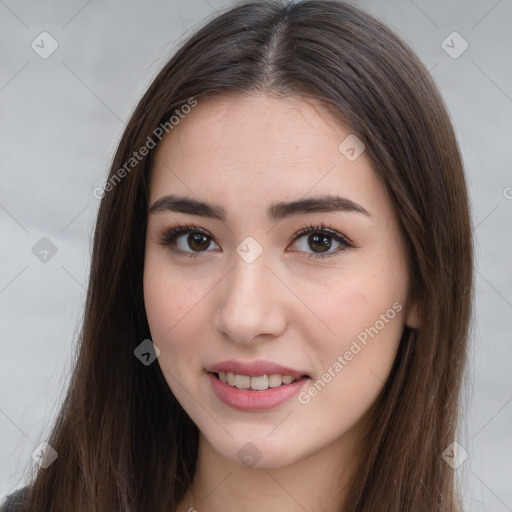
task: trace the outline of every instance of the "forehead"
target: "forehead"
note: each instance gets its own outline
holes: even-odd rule
[[[374,202],[379,194],[386,194],[364,151],[355,161],[351,161],[338,149],[340,145],[352,132],[318,102],[300,97],[275,98],[260,94],[236,96],[220,96],[201,101],[180,121],[158,146],[151,174],[150,203],[165,194],[180,194],[215,200],[218,204],[244,204],[241,198],[255,198],[266,203],[274,200],[295,199],[313,194],[330,194],[336,191],[357,201]]]

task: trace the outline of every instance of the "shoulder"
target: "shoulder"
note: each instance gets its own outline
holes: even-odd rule
[[[28,485],[6,496],[0,504],[0,512],[25,512],[23,507],[23,503],[26,496],[28,492]]]

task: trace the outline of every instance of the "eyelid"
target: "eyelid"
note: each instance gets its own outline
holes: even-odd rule
[[[175,237],[178,235],[183,234],[190,232],[198,232],[203,234],[213,239],[213,236],[206,230],[197,226],[186,224],[188,225],[178,225],[165,229],[163,233],[158,236],[158,242],[164,245],[168,243]]]
[[[347,236],[322,222],[319,224],[311,224],[301,229],[295,233],[291,242],[293,243],[306,235],[314,233],[321,233],[326,234],[341,244],[336,250],[326,253],[306,253],[310,258],[319,259],[334,256],[343,251],[350,248],[356,248],[356,246]],[[203,253],[207,253],[212,251],[187,252],[170,248],[173,242],[182,235],[193,233],[199,233],[211,239],[214,243],[218,245],[213,236],[206,230],[197,226],[188,225],[179,225],[166,229],[162,234],[157,237],[157,244],[164,246],[168,246],[173,253],[185,256],[196,257]],[[294,251],[297,252],[305,252],[303,251]]]
[[[187,225],[178,225],[167,229],[157,237],[157,244],[164,246],[169,246],[169,249],[175,254],[193,257],[199,256],[202,252],[186,252],[174,249],[170,247],[172,243],[176,241],[176,239],[183,235],[188,234],[193,232],[202,234],[205,236],[214,240],[214,237],[206,230],[197,226],[185,224]]]
[[[347,236],[333,228],[332,228],[323,223],[319,224],[311,224],[306,227],[301,229],[294,235],[293,242],[307,234],[318,232],[325,233],[331,236],[336,239],[341,239],[341,242],[351,247],[355,247],[355,245]]]

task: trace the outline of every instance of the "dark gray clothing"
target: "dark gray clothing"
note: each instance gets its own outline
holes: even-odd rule
[[[27,512],[23,506],[24,499],[28,490],[28,486],[23,488],[19,489],[12,493],[6,496],[4,500],[0,505],[0,512]]]

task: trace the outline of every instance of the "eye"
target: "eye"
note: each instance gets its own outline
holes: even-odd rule
[[[310,253],[309,258],[324,258],[332,256],[348,248],[353,248],[354,245],[347,237],[335,230],[326,226],[323,223],[319,226],[310,226],[301,230],[295,235],[294,242],[299,241],[299,243],[294,244],[303,252],[308,252],[307,249],[313,249],[313,253]],[[335,249],[331,251],[333,247],[333,241]]]
[[[200,252],[205,252],[210,246],[213,240],[211,236],[204,230],[195,226],[191,226],[185,225],[172,228],[159,237],[157,242],[161,245],[169,247],[172,252],[181,255],[193,257],[197,257]],[[193,252],[188,252],[190,248]]]
[[[309,253],[309,258],[324,258],[332,256],[346,249],[355,247],[353,243],[345,236],[332,228],[325,226],[323,223],[319,226],[310,226],[303,229],[296,233],[292,242],[299,247],[299,252],[304,252],[308,253],[308,248],[314,251]],[[157,241],[158,244],[169,247],[173,253],[185,256],[196,257],[203,252],[207,252],[213,242],[217,249],[221,249],[213,240],[212,236],[205,230],[196,226],[184,225],[172,228],[160,235]]]

